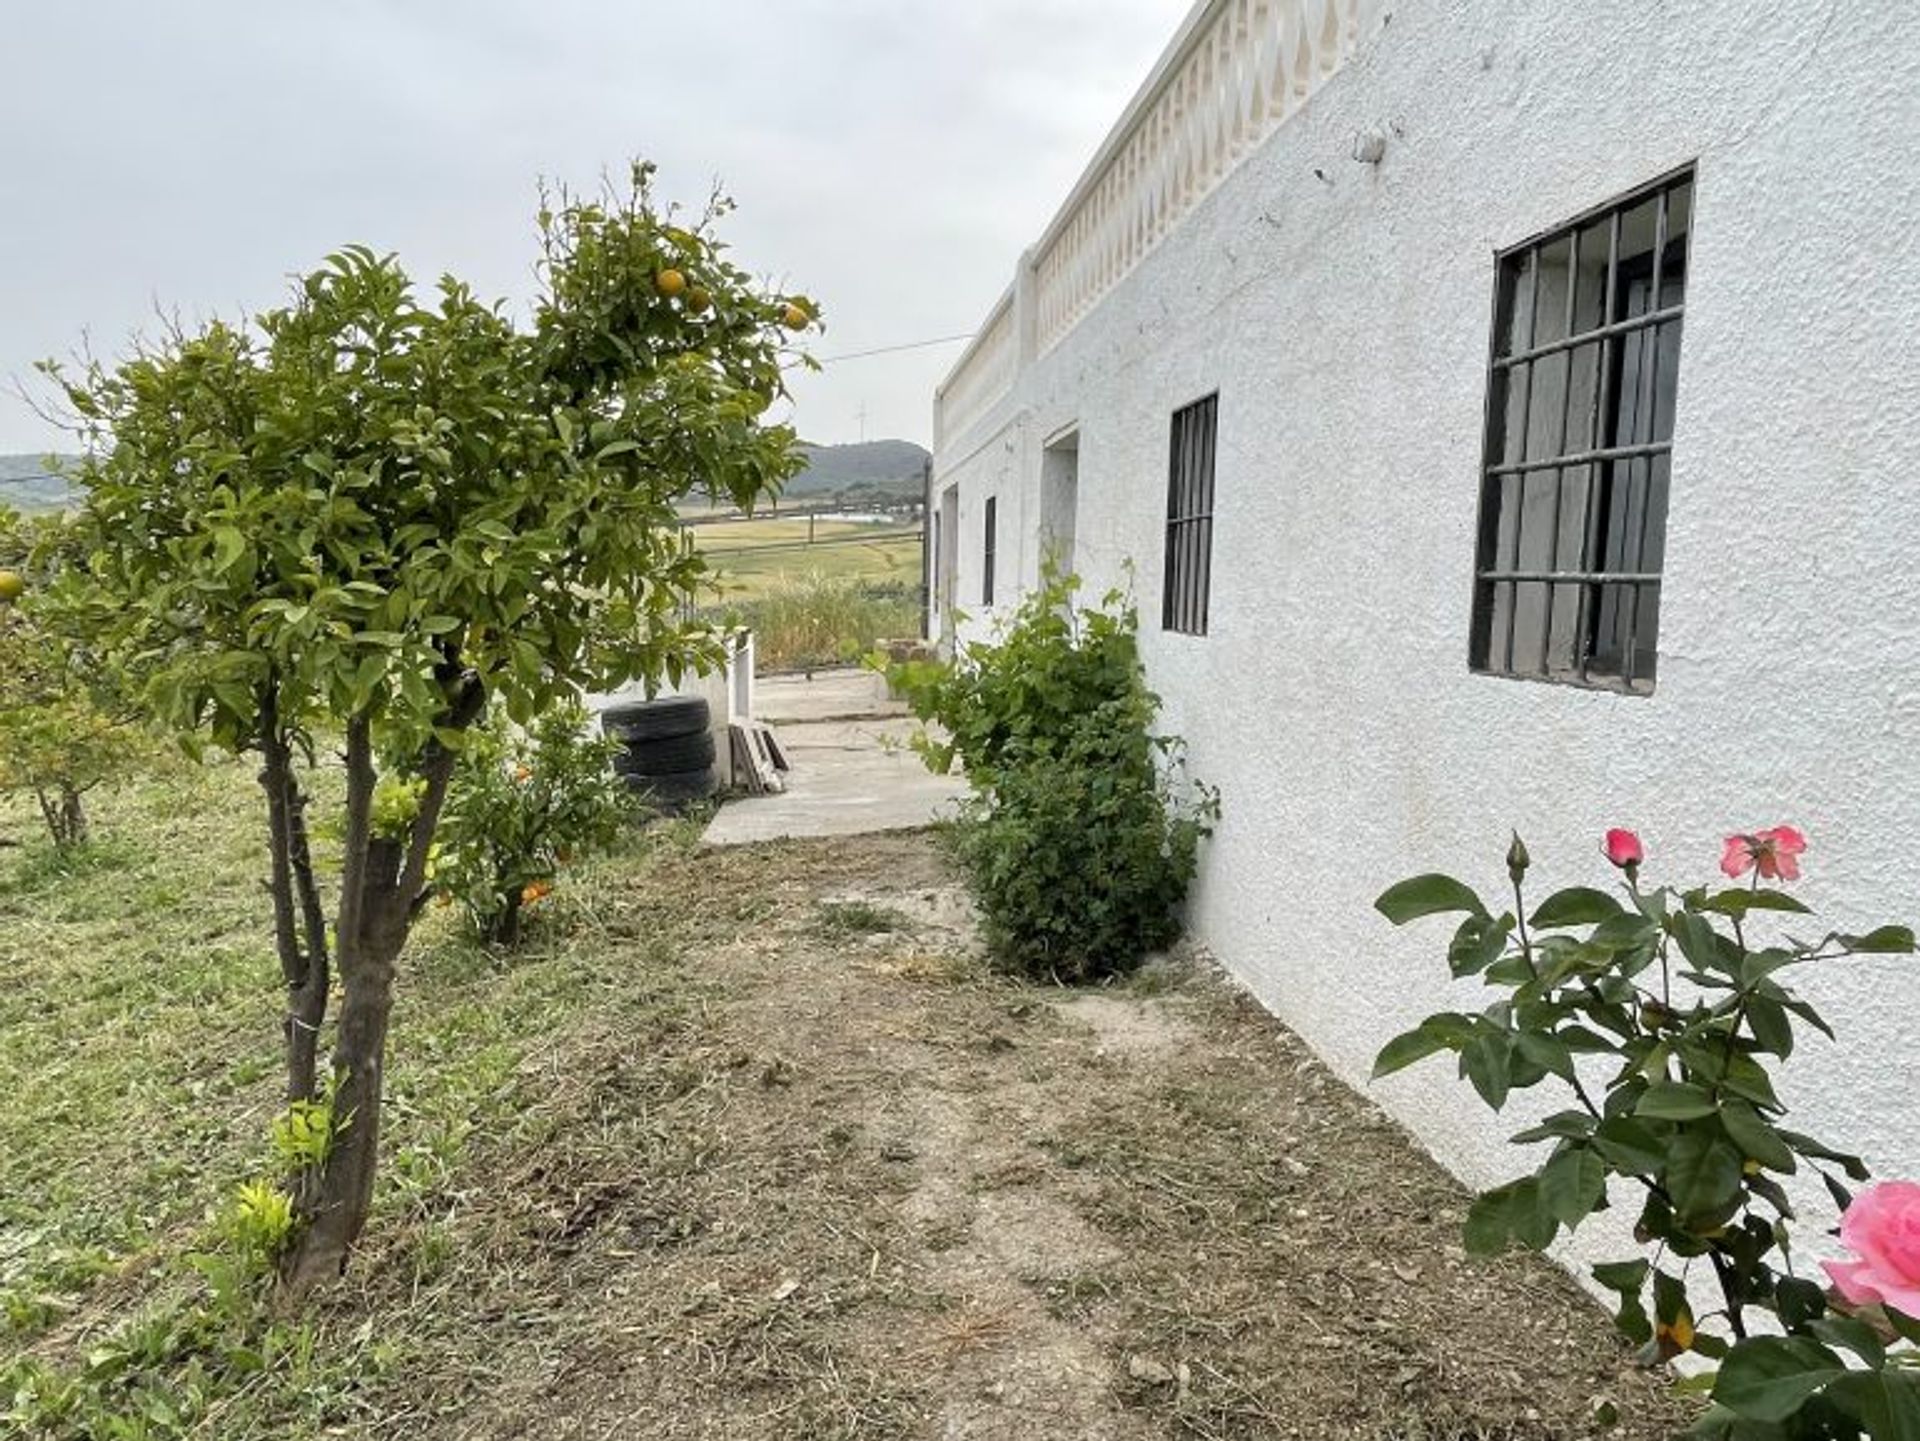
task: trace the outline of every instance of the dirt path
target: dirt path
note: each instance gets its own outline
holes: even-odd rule
[[[656,992],[631,1027],[605,1023],[562,1038],[526,1091],[545,1141],[493,1179],[515,1205],[462,1247],[474,1274],[457,1290],[471,1342],[471,1371],[413,1378],[380,1433],[471,1438],[986,1438],[1540,1437],[1593,1435],[1593,1397],[1609,1397],[1627,1418],[1614,1436],[1666,1436],[1677,1417],[1656,1383],[1625,1366],[1602,1315],[1545,1263],[1468,1261],[1456,1241],[1465,1196],[1391,1125],[1329,1076],[1297,1041],[1200,964],[1176,959],[1115,990],[1077,995],[1015,984],[985,974],[964,903],[925,836],[898,836],[715,852],[657,867],[601,923],[657,954],[661,918],[696,902],[710,918],[676,945],[668,1004]]]

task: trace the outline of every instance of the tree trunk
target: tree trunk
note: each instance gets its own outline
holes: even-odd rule
[[[493,944],[509,947],[519,944],[522,898],[518,893],[507,893],[504,909],[495,915],[488,927],[484,939]]]
[[[89,828],[81,791],[64,782],[59,782],[51,794],[47,789],[36,787],[34,792],[51,840],[57,850],[66,850],[86,842]]]
[[[69,847],[83,844],[89,837],[89,823],[84,809],[81,792],[70,785],[62,782],[60,807],[64,840],[60,843]]]
[[[296,894],[302,915],[306,965],[302,982],[290,990],[287,1009],[288,1024],[301,1036],[305,1051],[304,1072],[309,1090],[306,1098],[313,1098],[319,1038],[327,1008],[331,981],[325,913],[313,869],[305,813],[308,798],[296,782],[289,787],[288,802],[289,861]]]
[[[360,716],[347,729],[347,794],[342,883],[335,929],[335,958],[343,992],[333,1059],[335,1134],[323,1164],[296,1190],[296,1211],[305,1226],[282,1261],[281,1292],[292,1304],[340,1274],[369,1214],[377,1165],[386,1042],[392,1008],[395,965],[422,901],[426,862],[456,758],[437,742],[429,744],[420,773],[427,786],[405,842],[372,835],[371,816],[375,780],[370,723]],[[465,675],[452,695],[445,728],[462,729],[474,723],[485,703],[478,680]]]
[[[391,1012],[395,956],[360,947],[361,944],[340,943],[337,957],[344,990],[333,1056],[335,1134],[326,1158],[303,1200],[308,1222],[283,1269],[283,1290],[293,1301],[340,1275],[370,1211],[377,1164],[386,1042]]]
[[[324,916],[317,913],[318,897],[314,885],[303,815],[304,801],[293,772],[291,742],[278,720],[276,690],[271,680],[262,688],[260,746],[263,761],[260,780],[267,797],[271,866],[268,888],[273,900],[276,946],[286,993],[283,1028],[288,1102],[310,1101],[318,1095],[319,1034],[326,1007],[329,978]],[[304,910],[306,944],[303,949],[298,925]]]

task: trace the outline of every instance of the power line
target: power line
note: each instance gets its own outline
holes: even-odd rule
[[[964,333],[922,340],[822,358],[817,363],[824,365],[838,362],[912,350],[973,339],[975,332]]]

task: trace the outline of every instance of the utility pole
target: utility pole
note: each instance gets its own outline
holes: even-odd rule
[[[866,426],[868,414],[867,408],[864,401],[858,413],[861,444],[866,442]]]

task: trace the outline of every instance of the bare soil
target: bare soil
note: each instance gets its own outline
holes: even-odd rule
[[[606,891],[588,922],[633,955],[631,1004],[600,1004],[554,1035],[514,1078],[518,1124],[476,1144],[465,1199],[413,1217],[375,1217],[381,1253],[363,1258],[339,1306],[409,1338],[353,1434],[441,1438],[994,1438],[1522,1438],[1669,1435],[1686,1419],[1661,1380],[1633,1370],[1597,1306],[1544,1260],[1469,1260],[1457,1242],[1467,1196],[1396,1128],[1200,957],[1172,956],[1121,987],[1075,994],[995,977],[983,962],[965,900],[928,836],[899,835],[669,856]],[[1599,1397],[1623,1418],[1609,1432],[1594,1419]]]

